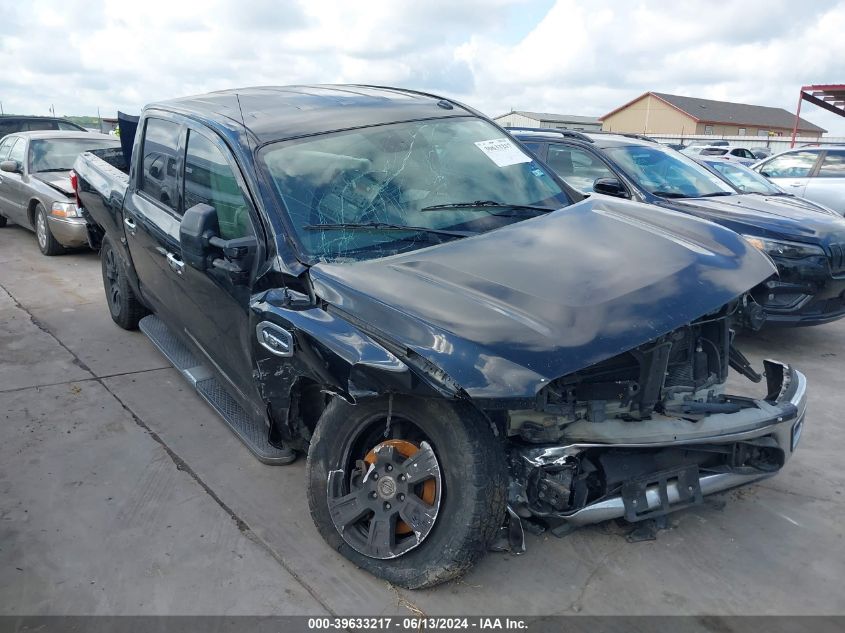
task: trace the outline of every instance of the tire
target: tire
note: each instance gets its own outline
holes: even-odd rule
[[[507,469],[504,453],[485,417],[469,404],[396,395],[392,402],[391,438],[395,441],[410,441],[426,450],[422,437],[435,455],[441,484],[438,490],[436,515],[428,532],[411,527],[403,521],[394,527],[394,539],[417,544],[394,557],[361,552],[361,544],[351,545],[353,537],[364,540],[371,531],[375,516],[345,528],[343,537],[335,525],[329,505],[342,495],[352,496],[356,490],[354,484],[373,486],[374,473],[368,474],[370,484],[363,484],[360,478],[346,473],[360,473],[353,465],[375,441],[383,443],[389,403],[386,397],[351,405],[339,398],[334,399],[321,416],[310,443],[306,474],[310,512],[318,530],[327,543],[357,566],[396,585],[409,589],[430,587],[459,577],[483,556],[503,522],[506,508]],[[382,489],[369,490],[366,503],[383,504]],[[369,469],[376,473],[381,472],[381,485],[389,478],[380,461]],[[403,466],[397,464],[392,480],[401,481]],[[400,535],[400,525],[410,534]],[[343,475],[329,475],[342,468]],[[402,501],[400,493],[393,501]]]
[[[103,239],[100,252],[103,283],[107,302],[112,319],[119,327],[128,330],[135,330],[138,326],[138,321],[149,313],[148,309],[138,300],[129,284],[123,261],[107,237]]]
[[[7,224],[7,218],[4,216],[0,215],[0,228],[2,228],[6,226]]]
[[[36,233],[36,237],[39,249],[44,256],[53,256],[63,254],[65,249],[55,238],[50,230],[47,213],[43,206],[39,202],[36,206],[34,217],[34,222]]]

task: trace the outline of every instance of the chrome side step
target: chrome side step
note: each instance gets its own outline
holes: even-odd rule
[[[254,418],[234,399],[206,365],[202,364],[195,354],[174,335],[161,319],[153,314],[140,320],[139,328],[209,404],[218,412],[226,424],[253,454],[260,462],[271,465],[283,465],[293,462],[296,458],[295,453],[288,449],[279,449],[269,444],[267,428],[264,420]]]

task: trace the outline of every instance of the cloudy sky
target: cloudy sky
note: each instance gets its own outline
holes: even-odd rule
[[[144,0],[135,3],[116,0],[0,0],[0,101],[5,112],[43,114],[54,104],[57,114],[74,115],[139,111],[146,102],[218,89],[251,85],[354,82],[402,86],[438,92],[464,101],[493,116],[515,109],[599,116],[647,90],[651,90],[794,109],[801,84],[845,82],[845,2],[834,0],[726,0],[639,0],[407,0],[352,2],[321,0]],[[804,117],[840,136],[845,136],[845,120],[805,103]]]

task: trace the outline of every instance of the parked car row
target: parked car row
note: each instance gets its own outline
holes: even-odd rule
[[[121,123],[127,152],[109,147],[82,153],[74,163],[76,193],[88,223],[90,245],[100,250],[106,303],[114,322],[124,329],[140,328],[221,416],[260,461],[281,466],[307,452],[306,483],[312,519],[327,543],[359,567],[406,588],[428,587],[465,573],[505,528],[511,549],[521,552],[523,528],[576,527],[617,517],[639,523],[703,501],[704,496],[775,474],[794,453],[803,429],[807,387],[804,375],[789,365],[767,360],[761,374],[736,347],[735,329],[761,327],[769,305],[782,322],[834,318],[830,245],[837,240],[840,219],[770,195],[743,194],[704,166],[646,139],[613,135],[518,131],[521,142],[473,109],[450,99],[409,90],[346,85],[231,90],[148,105],[133,132]],[[725,387],[730,369],[763,387],[756,398],[731,395]],[[792,275],[811,265],[822,278],[780,281],[775,262]],[[782,283],[809,298],[792,310]]]
[[[57,117],[3,115],[1,115],[0,118],[0,139],[6,135],[19,132],[36,131],[69,131],[86,132],[84,128],[69,120]]]
[[[693,140],[689,144],[681,143],[664,143],[667,147],[693,155],[701,153],[705,155],[718,156],[723,156],[728,159],[734,157],[741,160],[748,159],[755,161],[767,158],[773,154],[772,150],[768,147],[760,147],[744,148],[732,146],[728,140],[721,139],[709,140]]]
[[[530,151],[546,162],[565,182],[584,194],[596,193],[633,200],[689,214],[718,223],[745,236],[753,245],[768,254],[778,267],[778,276],[766,280],[750,293],[766,312],[766,322],[771,325],[811,325],[829,322],[845,316],[845,218],[812,202],[784,194],[778,187],[773,191],[743,191],[723,173],[726,167],[741,168],[735,162],[723,161],[711,170],[682,154],[656,143],[620,135],[516,128],[512,131]]]
[[[754,164],[753,169],[782,187],[799,196],[815,201],[832,209],[841,215],[845,215],[845,148],[820,146],[788,150]]]
[[[0,117],[0,131],[18,129],[0,138],[0,227],[5,226],[8,220],[35,232],[39,249],[45,255],[58,255],[68,248],[88,246],[86,224],[80,213],[70,179],[70,171],[77,156],[84,151],[110,147],[119,147],[119,140],[105,135],[87,132],[72,123],[61,120],[33,117]]]

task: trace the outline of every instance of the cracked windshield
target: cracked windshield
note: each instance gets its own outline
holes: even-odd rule
[[[312,261],[352,261],[382,257],[474,235],[559,209],[572,202],[548,173],[493,125],[479,119],[459,118],[447,120],[419,121],[367,128],[272,144],[259,154],[286,206],[298,242],[305,256]]]

